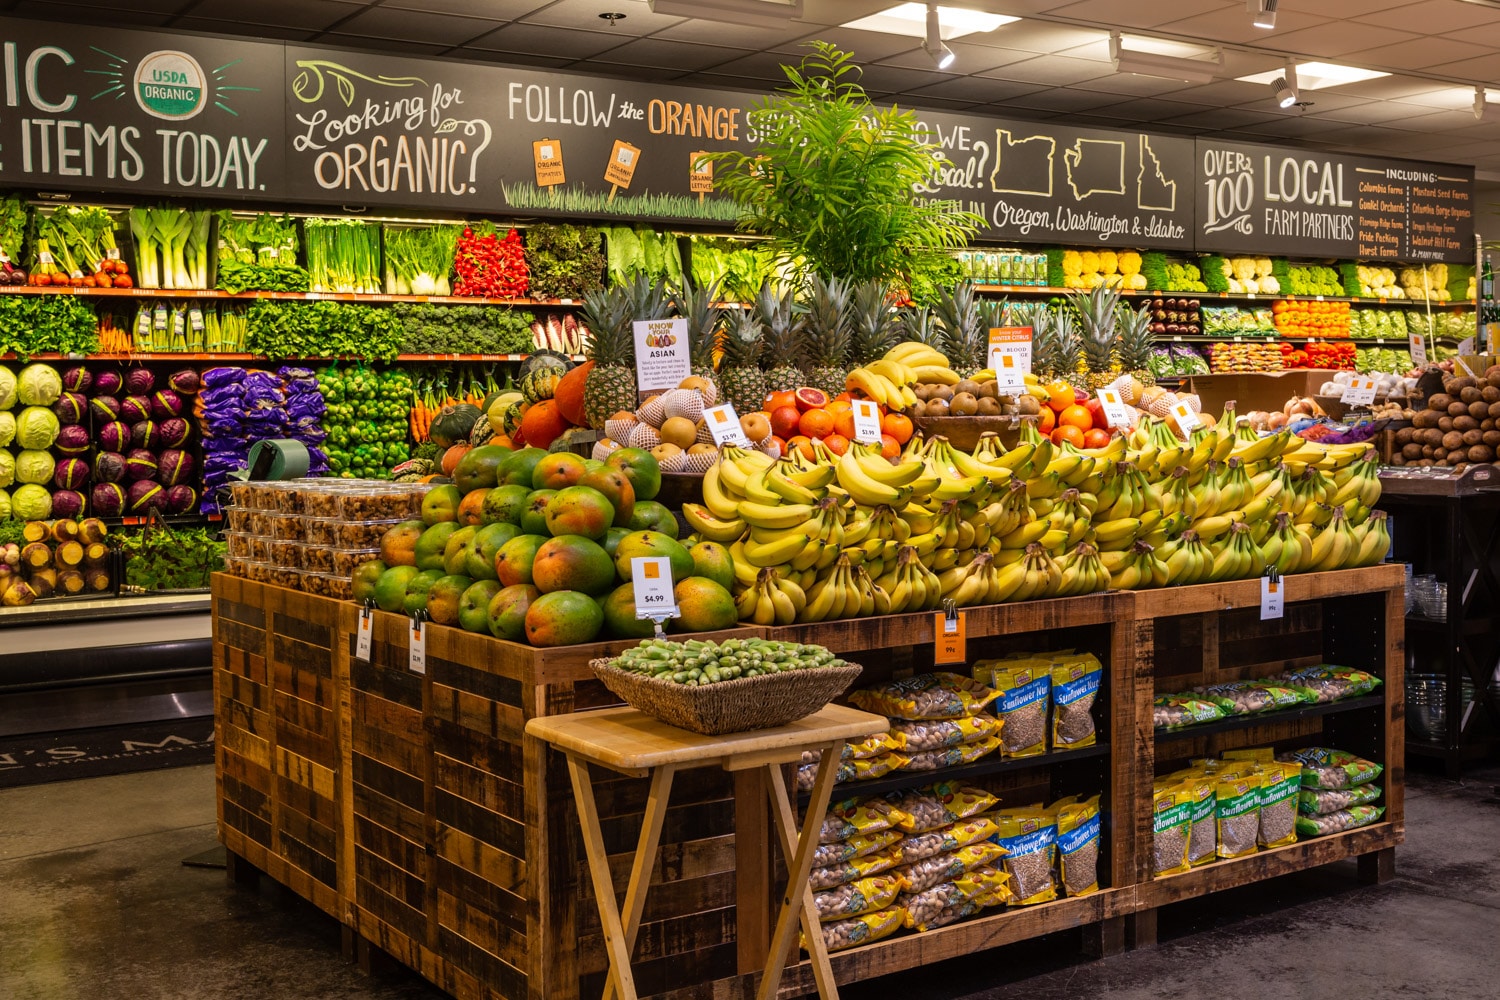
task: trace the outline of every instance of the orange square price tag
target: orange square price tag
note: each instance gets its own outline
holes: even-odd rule
[[[749,447],[750,443],[743,432],[739,419],[732,404],[725,404],[705,410],[704,417],[715,444],[719,446],[730,445]]]
[[[959,610],[952,619],[942,612],[935,613],[935,665],[963,664],[967,662],[966,643],[966,612]]]
[[[713,162],[703,158],[708,155],[706,151],[697,151],[690,154],[690,189],[692,193],[705,194],[714,192],[714,183]]]
[[[1284,614],[1284,582],[1278,578],[1273,580],[1270,576],[1262,576],[1261,581],[1261,620],[1281,619]]]
[[[545,187],[564,184],[566,179],[561,146],[561,141],[554,139],[544,139],[533,142],[534,164],[537,187]]]
[[[605,181],[619,188],[629,188],[639,161],[641,149],[621,140],[615,140],[604,174]]]

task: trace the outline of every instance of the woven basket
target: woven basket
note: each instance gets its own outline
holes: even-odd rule
[[[840,694],[861,674],[861,667],[853,664],[837,667],[801,669],[692,687],[623,670],[603,658],[590,661],[591,668],[608,689],[634,708],[665,723],[702,735],[717,735],[780,727],[815,713]]]

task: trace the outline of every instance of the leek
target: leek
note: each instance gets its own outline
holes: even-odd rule
[[[209,242],[212,214],[206,211],[190,211],[180,208],[162,207],[153,209],[132,209],[130,215],[132,234],[136,243],[141,286],[151,288],[180,289],[206,289],[209,285]]]
[[[382,277],[379,225],[355,220],[329,219],[309,219],[306,224],[305,239],[309,273],[313,291],[345,293],[381,293],[383,284]]]
[[[387,260],[386,277],[386,291],[395,294],[403,294],[447,296],[451,294],[449,275],[452,270],[457,240],[462,228],[456,225],[439,225],[428,227],[386,228],[385,235]]]

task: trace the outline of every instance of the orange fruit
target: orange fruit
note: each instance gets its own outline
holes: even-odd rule
[[[1044,436],[1049,435],[1052,431],[1056,422],[1056,415],[1050,407],[1042,407],[1039,415],[1038,432]]]
[[[811,460],[815,458],[815,454],[812,445],[811,439],[801,435],[797,435],[788,440],[787,445],[789,450],[796,449],[803,457]]]
[[[795,405],[804,412],[815,409],[821,409],[829,402],[827,394],[820,390],[812,387],[803,386],[795,390],[794,397]]]
[[[783,457],[789,454],[787,442],[780,437],[772,436],[771,443],[772,448],[777,449],[778,457]]]
[[[1045,386],[1048,397],[1048,406],[1055,412],[1059,412],[1074,404],[1076,399],[1073,386],[1064,380],[1059,379]]]
[[[772,413],[784,407],[796,407],[796,393],[791,390],[783,390],[769,392],[765,399],[763,409]]]
[[[1094,422],[1092,413],[1084,406],[1075,403],[1062,410],[1058,415],[1057,419],[1059,424],[1076,427],[1082,430],[1087,430],[1093,427]]]
[[[842,397],[837,397],[822,408],[835,416],[840,412],[852,411],[852,403],[849,399]]]
[[[852,407],[832,414],[833,418],[833,431],[839,434],[852,439],[854,435],[854,419]]]
[[[881,439],[881,454],[883,458],[895,460],[900,455],[901,449],[900,443],[893,437],[888,434],[882,434]]]
[[[823,439],[824,445],[836,455],[842,455],[846,453],[849,447],[850,442],[848,438],[842,435],[834,433],[828,436]]]
[[[772,433],[776,436],[786,439],[798,433],[798,426],[801,416],[795,405],[786,405],[777,407],[771,410],[770,419]]]
[[[897,413],[889,413],[882,418],[881,427],[884,434],[891,437],[900,444],[904,444],[909,441],[914,431],[912,420],[903,414]]]
[[[1112,437],[1107,430],[1093,428],[1085,431],[1083,448],[1091,450],[1107,448]]]
[[[1084,433],[1078,426],[1065,424],[1055,428],[1050,435],[1053,443],[1059,445],[1066,442],[1076,447],[1082,446],[1084,439]]]
[[[835,420],[827,411],[820,408],[809,409],[802,413],[799,420],[798,429],[804,435],[815,438],[820,437],[825,437],[834,431]]]

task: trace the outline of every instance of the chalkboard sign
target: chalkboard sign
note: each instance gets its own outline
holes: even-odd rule
[[[1198,139],[1197,248],[1201,251],[1263,255],[1352,258],[1372,260],[1472,262],[1474,233],[1474,170],[1467,168]]]

